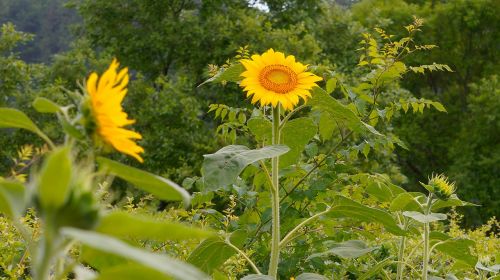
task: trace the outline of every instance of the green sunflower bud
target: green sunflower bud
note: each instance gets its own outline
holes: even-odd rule
[[[448,178],[442,174],[438,175],[435,175],[429,179],[428,185],[432,187],[432,193],[438,197],[440,199],[445,200],[449,199],[451,195],[455,193],[456,190],[455,183],[450,183]]]

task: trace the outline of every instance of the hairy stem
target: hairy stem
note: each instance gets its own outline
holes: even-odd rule
[[[424,243],[423,260],[422,280],[426,280],[428,279],[428,275],[429,251],[429,239],[430,225],[427,221],[425,224],[424,222]],[[425,211],[425,215],[429,215],[431,211],[432,203],[432,193],[430,193],[426,205]]]
[[[278,270],[279,258],[280,228],[280,213],[279,182],[279,156],[275,156],[277,157],[272,158],[272,187],[271,191],[272,199],[272,237],[271,252],[269,268],[268,275],[276,279],[277,274]],[[279,107],[273,108],[273,119],[272,144],[275,145],[279,144],[280,140],[280,111]]]

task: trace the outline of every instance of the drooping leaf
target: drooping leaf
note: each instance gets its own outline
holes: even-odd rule
[[[260,149],[251,150],[245,146],[239,145],[231,145],[223,148],[213,154],[204,155],[205,158],[203,164],[202,170],[205,186],[208,190],[214,190],[227,185],[234,183],[244,168],[250,164],[263,159],[270,158],[284,154],[290,150],[286,145],[277,145],[267,146]]]
[[[183,280],[196,280],[209,279],[209,277],[191,265],[183,262],[163,255],[155,254],[133,247],[115,238],[94,232],[90,231],[81,230],[73,228],[65,228],[60,232],[66,236],[77,240],[86,245],[95,249],[127,259],[159,272],[166,276],[170,276],[176,279]]]
[[[162,241],[173,240],[200,239],[204,239],[214,235],[214,233],[212,232],[170,221],[159,221],[150,217],[139,215],[132,215],[132,214],[120,211],[116,211],[108,214],[102,217],[96,231],[110,235],[121,237],[131,237],[143,239],[150,239]]]
[[[133,167],[128,166],[106,158],[100,157],[97,160],[101,169],[117,176],[122,179],[129,182],[138,188],[148,192],[156,196],[160,199],[174,201],[183,201],[185,205],[188,205],[190,201],[190,196],[188,192],[175,183],[167,179]]]
[[[60,110],[60,106],[55,103],[52,101],[46,98],[41,97],[37,97],[33,102],[33,106],[38,112],[43,113],[56,113]]]
[[[343,196],[337,196],[334,201],[334,205],[331,210],[327,215],[331,217],[340,218],[350,218],[357,219],[361,221],[370,222],[374,222],[382,224],[386,230],[396,235],[402,236],[406,234],[404,230],[399,227],[395,219],[388,213],[382,210],[366,206],[347,198]]]
[[[0,212],[6,215],[11,218],[18,218],[24,209],[25,207],[25,186],[19,182],[9,181],[4,180],[0,178]]]
[[[316,134],[317,128],[312,119],[304,117],[291,120],[286,123],[282,130],[282,140],[284,144],[290,148],[290,151],[280,157],[280,168],[284,168],[297,162],[306,145]]]
[[[72,174],[72,164],[70,156],[70,151],[69,147],[62,147],[64,148],[59,148],[50,153],[46,159],[39,175],[37,190],[42,205],[46,208],[54,209],[64,204],[69,194]]]
[[[16,109],[8,108],[0,108],[0,128],[18,128],[27,130],[32,132],[36,134],[44,140],[49,143],[51,143],[50,139],[39,129],[27,115],[20,111]]]
[[[322,275],[321,275],[314,273],[303,273],[299,275],[294,279],[299,280],[328,280],[328,278]]]
[[[445,241],[438,243],[440,244],[435,245],[435,249],[457,260],[461,261],[465,263],[471,267],[475,267],[476,263],[478,262],[478,258],[470,253],[470,247],[474,248],[475,244],[474,240],[466,239],[462,239],[449,239]]]
[[[394,212],[395,211],[418,211],[420,210],[420,206],[418,202],[416,201],[416,197],[420,195],[423,196],[423,194],[419,193],[403,192],[405,193],[401,193],[394,198],[391,203],[389,209]]]
[[[311,255],[308,259],[312,258],[317,257],[327,256],[332,254],[344,258],[356,258],[371,252],[379,248],[380,247],[368,247],[363,241],[359,240],[350,240],[340,243],[334,243],[327,245],[331,247],[328,251]]]
[[[345,125],[348,128],[356,132],[361,133],[372,133],[380,136],[382,135],[376,129],[360,120],[358,116],[350,109],[339,101],[326,93],[324,90],[319,87],[314,87],[312,97],[307,104],[313,107],[314,109],[327,112],[329,115]]]
[[[104,270],[99,274],[95,280],[114,280],[118,279],[123,280],[152,279],[159,280],[170,280],[174,278],[167,276],[160,272],[142,265],[134,264],[128,264],[120,265],[109,268]]]
[[[429,223],[441,220],[445,220],[447,219],[447,215],[446,214],[438,213],[431,213],[427,215],[417,211],[404,211],[403,214],[405,216],[413,219],[421,223]]]
[[[456,194],[453,194],[450,198],[444,201],[445,200],[439,200],[433,204],[432,209],[432,210],[436,210],[441,209],[447,207],[452,207],[457,206],[461,207],[466,206],[479,206],[481,205],[474,204],[469,202],[463,201],[458,198]]]
[[[401,188],[389,182],[383,182],[375,180],[371,181],[373,182],[368,183],[368,184],[365,189],[367,193],[377,198],[379,201],[384,202],[390,202],[401,193],[405,193],[404,189]]]
[[[224,263],[229,258],[236,254],[236,251],[223,241],[219,238],[209,238],[204,241],[193,250],[186,261],[190,263],[201,269],[203,271],[210,274],[216,269]]]

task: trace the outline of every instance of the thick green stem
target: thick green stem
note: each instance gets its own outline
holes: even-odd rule
[[[37,260],[33,274],[33,280],[45,280],[49,279],[50,273],[50,267],[52,256],[52,240],[46,236],[44,242],[43,246],[39,248],[38,253]]]
[[[399,250],[398,255],[397,277],[396,279],[398,280],[402,280],[404,268],[404,253],[406,242],[406,238],[405,236],[401,236],[400,242],[398,250]]]
[[[272,187],[271,191],[272,199],[272,237],[271,252],[269,268],[268,275],[276,279],[278,270],[279,259],[280,227],[280,217],[279,213],[280,209],[279,188],[279,156],[272,158]],[[273,123],[272,144],[275,145],[279,144],[280,140],[280,111],[279,107],[273,108]]]

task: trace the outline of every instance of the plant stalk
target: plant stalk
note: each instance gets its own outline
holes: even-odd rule
[[[406,245],[406,236],[401,236],[399,245],[398,250],[398,256],[397,275],[396,280],[402,280],[403,278],[403,273],[405,264],[404,263],[404,252]],[[404,228],[406,231],[408,227],[408,223],[406,219],[406,218],[403,217],[404,223]]]
[[[424,222],[424,243],[423,260],[422,280],[426,280],[428,279],[428,275],[429,251],[429,239],[430,225],[427,221],[425,224]],[[430,193],[427,201],[425,211],[425,215],[429,215],[431,211],[432,203],[432,193]]]
[[[272,237],[271,252],[269,268],[268,275],[276,279],[278,271],[279,258],[280,228],[280,213],[279,182],[279,156],[275,156],[277,157],[272,158],[272,187],[271,191],[272,199]],[[273,118],[272,144],[276,145],[280,143],[280,110],[279,105],[273,108],[272,112]]]

